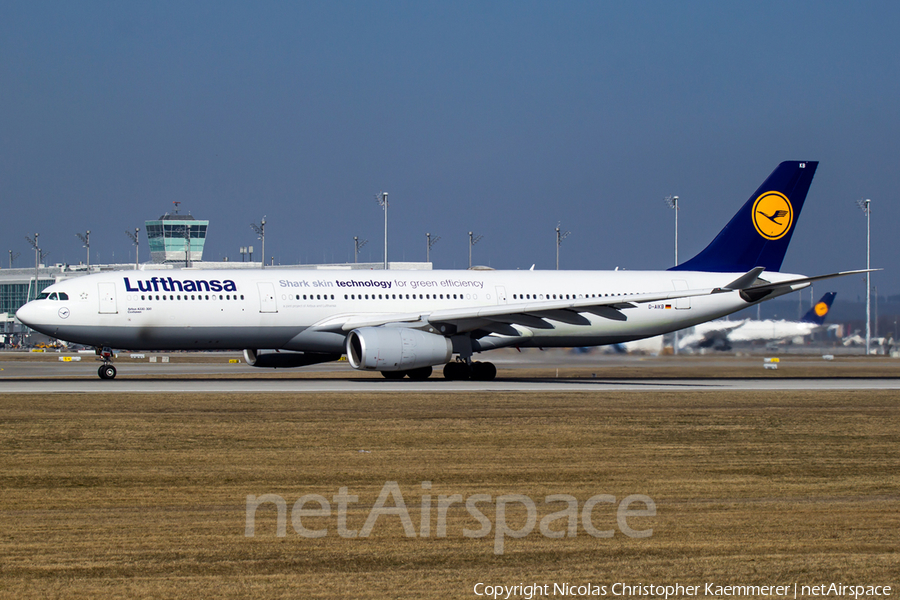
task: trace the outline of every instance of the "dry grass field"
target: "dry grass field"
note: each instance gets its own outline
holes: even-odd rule
[[[758,393],[617,393],[285,395],[0,395],[0,516],[0,598],[475,598],[474,584],[584,584],[819,584],[828,582],[893,585],[892,598],[900,592],[900,402],[897,392]],[[591,514],[594,528],[616,532],[610,539],[589,536],[579,515],[586,500],[596,494],[649,496],[656,504],[656,516],[631,516],[628,526],[653,532],[649,538],[630,538],[620,531],[613,503],[599,502]],[[416,537],[406,536],[400,515],[381,514],[367,537],[341,537],[335,498],[341,487],[359,498],[347,507],[345,529],[360,531],[385,484],[396,480]],[[497,496],[519,493],[535,501],[538,525],[522,539],[504,538],[504,554],[494,554]],[[578,503],[577,536],[553,538],[541,534],[540,521],[563,506],[543,503],[547,494],[573,495]],[[492,529],[485,538],[462,535],[482,525],[460,502],[446,510],[446,537],[438,537],[438,497],[458,494],[464,502],[477,494],[490,494],[491,502],[478,505]],[[286,534],[279,538],[275,504],[262,504],[256,512],[254,537],[245,536],[247,495],[275,494],[286,500]],[[320,495],[330,502],[331,516],[306,515],[291,506],[306,494]],[[510,503],[504,520],[513,531],[527,526],[524,504]],[[294,531],[292,513],[310,530],[325,529],[325,537],[307,538]],[[555,519],[549,529],[565,532],[567,519]],[[423,531],[422,505],[431,507]]]

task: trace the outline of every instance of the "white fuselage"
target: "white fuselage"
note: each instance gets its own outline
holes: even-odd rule
[[[348,327],[369,322],[423,328],[430,315],[440,311],[464,314],[445,335],[472,334],[475,351],[507,346],[536,347],[604,345],[654,336],[725,316],[751,305],[735,291],[639,303],[619,310],[624,319],[583,312],[580,323],[558,321],[544,315],[544,323],[529,326],[527,314],[550,302],[610,297],[710,289],[725,286],[743,274],[673,271],[431,271],[189,270],[148,270],[102,273],[59,282],[43,291],[50,297],[25,304],[16,314],[22,322],[47,335],[79,344],[141,350],[172,350],[265,348],[312,352],[343,353]],[[478,310],[503,305],[523,305],[522,316],[497,327],[502,318],[482,319]],[[767,280],[778,282],[801,276],[767,272]]]

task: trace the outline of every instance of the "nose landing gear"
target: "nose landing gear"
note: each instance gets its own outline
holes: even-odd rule
[[[113,355],[111,348],[107,347],[97,348],[95,353],[100,357],[104,364],[99,367],[98,374],[101,379],[107,380],[111,380],[115,378],[117,373],[116,368],[111,363]]]

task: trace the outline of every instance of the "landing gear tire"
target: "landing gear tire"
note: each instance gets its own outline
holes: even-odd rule
[[[115,378],[117,373],[116,368],[110,364],[106,364],[99,367],[98,374],[101,379],[107,380],[111,380]]]
[[[446,380],[466,380],[470,378],[471,370],[467,364],[463,362],[451,362],[444,366],[443,373]]]
[[[427,379],[431,376],[433,372],[433,368],[431,366],[427,366],[407,371],[407,374],[411,380],[415,380],[419,381]]]
[[[497,371],[493,363],[487,362],[474,362],[471,367],[471,379],[478,381],[490,381],[495,379]]]

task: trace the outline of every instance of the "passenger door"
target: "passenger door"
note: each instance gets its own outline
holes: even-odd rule
[[[274,284],[270,282],[257,282],[260,300],[260,313],[274,313],[278,312],[277,309]]]
[[[98,283],[99,309],[99,314],[117,314],[116,285],[115,283]]]

